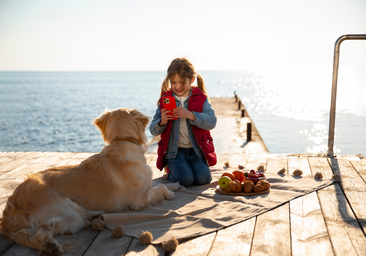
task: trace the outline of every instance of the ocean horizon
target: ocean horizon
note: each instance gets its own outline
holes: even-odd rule
[[[99,132],[91,122],[107,108],[112,109],[123,107],[135,108],[152,118],[155,112],[162,82],[165,77],[166,71],[127,71],[99,72],[1,71],[0,79],[0,151],[85,152],[100,152],[104,145]],[[295,70],[269,73],[248,70],[240,71],[204,71],[198,72],[204,77],[209,97],[233,97],[234,91],[241,99],[256,126],[270,153],[286,153],[295,154],[326,153],[328,140],[331,79],[329,71],[311,69],[313,76],[300,79],[295,79],[303,70]],[[359,89],[360,84],[348,84],[346,89],[340,85],[338,91],[335,140],[335,153],[342,155],[366,154],[366,109],[362,99],[366,97],[364,89]],[[147,129],[146,134],[149,139],[153,138]],[[224,138],[214,138],[215,141]],[[339,84],[343,83],[341,78]]]

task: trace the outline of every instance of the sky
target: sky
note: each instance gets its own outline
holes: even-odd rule
[[[197,70],[222,70],[261,69],[274,70],[279,68],[332,67],[334,46],[335,41],[343,34],[366,34],[366,0],[255,0],[227,0],[223,1],[209,0],[187,0],[183,1],[167,0],[136,0],[132,1],[112,0],[0,0],[0,71],[87,71],[166,70],[171,60],[177,57],[187,57],[192,60]],[[341,65],[355,67],[356,70],[366,70],[366,40],[364,41],[344,41],[341,47]]]

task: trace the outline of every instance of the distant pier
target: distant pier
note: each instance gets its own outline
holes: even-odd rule
[[[217,118],[217,125],[211,132],[213,138],[216,151],[220,153],[241,153],[264,154],[268,154],[269,152],[256,127],[248,112],[238,97],[228,98],[220,98],[210,98],[213,107]]]

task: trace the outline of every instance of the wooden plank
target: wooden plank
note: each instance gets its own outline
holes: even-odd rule
[[[277,255],[282,256],[291,255],[290,229],[289,208],[289,204],[287,203],[283,205],[274,209],[263,214],[258,216],[255,228],[254,233],[253,243],[250,256],[261,255],[269,255],[273,256]]]
[[[25,247],[19,244],[15,243],[6,251],[1,255],[4,256],[15,256],[19,255],[34,256],[39,256],[38,250],[27,247]]]
[[[286,162],[288,162],[287,158],[283,158],[280,157],[276,158],[268,158],[267,165],[266,173],[277,173],[283,168],[287,169],[286,170],[287,172],[288,166],[287,168],[288,163]]]
[[[0,203],[5,202],[9,196],[11,196],[16,187],[22,182],[22,180],[18,180],[14,178],[10,178],[12,179],[0,179]],[[0,216],[2,216],[2,212],[1,210]]]
[[[5,235],[0,234],[0,255],[4,255],[2,254],[5,253],[9,248],[15,244],[15,241],[4,236]]]
[[[330,159],[332,167],[338,169],[342,177],[341,185],[348,201],[365,234],[366,232],[366,203],[365,205],[366,197],[366,185],[364,181],[357,172],[352,165],[347,159],[334,159]]]
[[[30,158],[24,162],[19,166],[10,170],[7,172],[0,175],[0,179],[7,179],[14,178],[18,180],[24,180],[25,174],[31,172],[37,172],[53,167],[65,165],[69,164],[74,158],[80,160],[81,163],[81,158],[75,158],[85,153],[48,153],[46,154],[37,155],[31,158]],[[13,160],[16,162],[18,160]]]
[[[74,241],[74,247],[72,251],[61,255],[70,256],[83,255],[89,246],[91,241],[95,238],[99,231],[94,230],[90,228],[88,229],[84,229],[74,236],[72,235],[56,236],[55,239],[61,244],[63,244],[70,241]],[[40,256],[36,250],[16,243],[8,249],[3,255],[6,256],[15,255]]]
[[[256,222],[251,252],[250,255],[291,255],[289,212],[289,203],[285,204],[265,213],[258,216]],[[275,160],[267,161],[267,159],[260,156],[250,156],[246,167],[250,169],[257,169],[258,165],[262,165],[271,172],[276,168],[275,166],[280,163]],[[267,163],[272,165],[267,166]]]
[[[308,158],[306,157],[290,157],[288,161],[288,174],[292,175],[295,170],[298,169],[302,171],[303,171],[302,177],[309,176],[311,177],[311,173],[310,168],[308,162]]]
[[[140,243],[139,239],[133,238],[131,243],[126,254],[124,255],[129,256],[150,256],[165,255],[165,253],[161,246],[159,245],[144,245]]]
[[[361,177],[365,183],[366,181],[366,158],[361,159],[363,160],[350,160],[351,163],[355,169]]]
[[[312,255],[316,254],[323,255],[334,255],[323,217],[321,209],[316,192],[314,192],[291,201],[290,204],[291,231],[292,253],[294,255]],[[292,158],[289,167],[291,169],[299,169],[303,171],[303,176],[311,175],[310,167],[307,158]]]
[[[212,233],[208,234],[197,238],[182,242],[181,241],[175,251],[172,252],[171,251],[169,255],[175,255],[180,256],[178,255],[191,256],[204,256],[208,255],[209,252],[216,235],[216,231]]]
[[[231,171],[237,170],[239,165],[240,165],[245,167],[249,157],[242,154],[230,154],[229,156],[228,154],[227,163],[228,161],[230,168],[233,170]]]
[[[291,201],[290,202],[291,235],[292,251],[293,255],[334,255],[322,213],[316,192],[314,192]]]
[[[322,210],[323,215],[335,255],[343,256],[344,255],[366,255],[366,239],[347,201],[339,184],[337,183],[321,190],[317,191],[318,196]],[[309,162],[313,176],[317,172],[322,172],[325,179],[329,179],[333,176],[333,171],[338,172],[337,170],[332,170],[326,158],[309,158]]]
[[[84,254],[91,243],[96,237],[99,233],[99,231],[88,228],[89,229],[84,229],[82,230],[74,236],[75,235],[69,235],[57,236],[55,237],[58,242],[62,244],[63,244],[70,241],[75,241],[74,247],[72,251],[64,254],[63,255],[67,256],[82,255]]]
[[[120,238],[112,237],[111,233],[112,231],[106,228],[101,231],[100,231],[98,235],[93,242],[84,255],[85,256],[94,256],[107,255],[111,256],[116,255],[125,255],[130,244],[132,240],[132,237],[128,236],[118,237]]]
[[[254,169],[253,170],[257,171],[257,168],[261,165],[263,165],[266,170],[267,166],[267,157],[269,157],[265,155],[263,156],[250,155],[245,167],[250,170]]]
[[[12,161],[13,161],[12,155],[16,154],[13,152],[0,152],[0,165],[3,166],[8,163]]]
[[[256,224],[256,217],[250,219],[235,225],[218,231],[215,239],[212,245],[212,247],[209,253],[209,256],[220,256],[225,255],[246,256],[250,254],[250,251],[253,237],[255,222]]]
[[[36,152],[21,152],[14,154],[11,157],[12,159],[13,160],[4,165],[2,165],[0,172],[0,177],[5,174],[19,168],[24,167],[28,164],[33,162],[39,158],[42,157],[50,153]]]

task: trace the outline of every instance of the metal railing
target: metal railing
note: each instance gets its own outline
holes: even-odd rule
[[[331,101],[330,116],[329,126],[328,143],[328,150],[327,155],[333,157],[334,155],[334,133],[335,127],[336,105],[337,83],[338,77],[339,59],[340,47],[341,43],[346,40],[366,40],[366,34],[351,34],[347,35],[344,35],[338,38],[335,43],[334,50],[333,70],[332,89]]]

